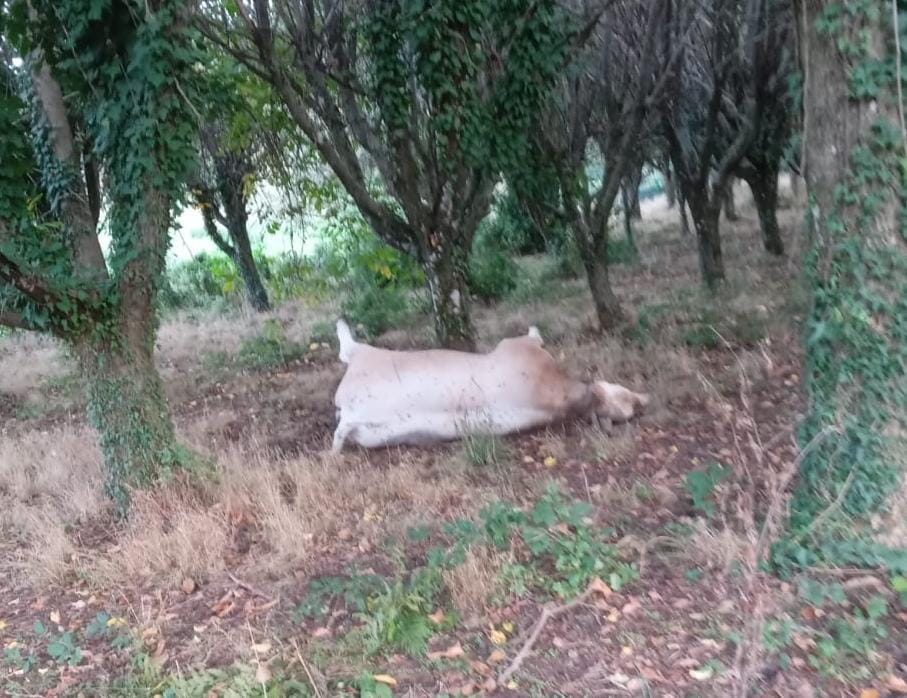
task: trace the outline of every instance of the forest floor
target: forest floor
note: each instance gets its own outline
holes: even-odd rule
[[[332,397],[343,371],[326,331],[337,307],[289,302],[264,318],[239,311],[182,313],[164,320],[157,352],[181,438],[209,461],[215,474],[136,497],[129,522],[117,522],[103,496],[99,451],[85,420],[79,382],[58,346],[30,336],[0,341],[0,693],[13,696],[589,696],[848,696],[874,698],[907,694],[907,598],[886,575],[862,570],[819,570],[781,580],[760,568],[783,512],[798,453],[793,436],[802,410],[800,334],[806,299],[797,279],[802,211],[788,200],[780,215],[790,256],[779,260],[762,253],[755,212],[741,204],[740,220],[723,224],[729,282],[717,301],[700,291],[694,240],[680,236],[676,212],[650,203],[638,225],[639,260],[613,268],[615,290],[636,321],[626,336],[603,339],[593,334],[591,306],[581,280],[554,279],[549,259],[525,259],[526,279],[509,300],[475,309],[484,347],[538,324],[551,352],[576,375],[594,375],[651,393],[655,402],[642,419],[606,435],[590,425],[572,424],[501,440],[477,437],[443,447],[325,454],[334,424]],[[427,346],[431,330],[424,318],[377,339],[382,346]]]

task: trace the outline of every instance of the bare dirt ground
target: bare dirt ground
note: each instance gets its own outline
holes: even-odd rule
[[[59,348],[42,339],[15,337],[0,344],[0,694],[23,696],[467,695],[534,696],[893,696],[907,693],[907,609],[885,575],[842,569],[781,580],[758,569],[772,535],[764,526],[783,516],[783,486],[796,465],[795,428],[801,411],[799,325],[805,310],[797,276],[801,211],[791,205],[780,214],[793,260],[774,260],[761,252],[755,213],[741,205],[741,221],[724,225],[729,285],[717,303],[699,291],[693,240],[680,238],[675,212],[650,204],[639,226],[640,261],[614,269],[617,294],[636,315],[635,329],[626,337],[601,339],[591,332],[591,308],[581,282],[536,278],[532,289],[477,313],[484,344],[539,324],[552,352],[578,375],[593,374],[653,393],[655,404],[643,420],[607,435],[587,425],[570,424],[493,443],[491,457],[477,458],[482,443],[325,455],[334,422],[332,396],[343,370],[330,347],[311,340],[316,323],[335,318],[335,308],[286,304],[268,318],[203,314],[170,318],[160,333],[159,359],[181,437],[211,462],[214,474],[136,498],[130,522],[117,522],[103,498],[99,454],[84,414],[78,383]],[[312,604],[320,579],[381,576],[404,591],[434,545],[451,543],[444,522],[475,520],[484,506],[501,500],[530,511],[553,482],[564,499],[589,505],[581,524],[555,523],[550,534],[572,546],[549,568],[518,544],[473,546],[445,572],[431,600],[359,607],[350,585]],[[281,323],[288,359],[253,368],[236,359],[269,319]],[[579,530],[596,532],[633,579],[590,573]],[[430,632],[426,647],[409,653],[388,639],[410,609]],[[575,562],[586,593],[570,608],[544,585],[571,574]],[[379,338],[386,346],[420,346],[429,341],[428,325],[421,322]],[[720,463],[722,475],[700,492],[688,476],[705,472]],[[521,586],[514,574],[541,575]],[[525,261],[539,275],[542,261]]]

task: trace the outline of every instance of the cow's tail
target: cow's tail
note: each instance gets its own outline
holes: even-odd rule
[[[338,358],[344,363],[349,363],[350,358],[353,351],[357,344],[354,339],[351,331],[348,325],[342,318],[337,321],[337,333],[339,345]]]

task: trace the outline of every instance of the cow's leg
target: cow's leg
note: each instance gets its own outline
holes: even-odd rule
[[[353,429],[348,423],[341,421],[338,425],[334,433],[331,451],[332,453],[336,454],[340,453],[347,438]]]

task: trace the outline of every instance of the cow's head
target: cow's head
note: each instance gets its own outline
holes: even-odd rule
[[[649,394],[636,393],[620,385],[601,381],[594,381],[591,386],[594,397],[594,411],[599,418],[609,420],[614,423],[620,423],[627,422],[641,414],[650,402]]]

